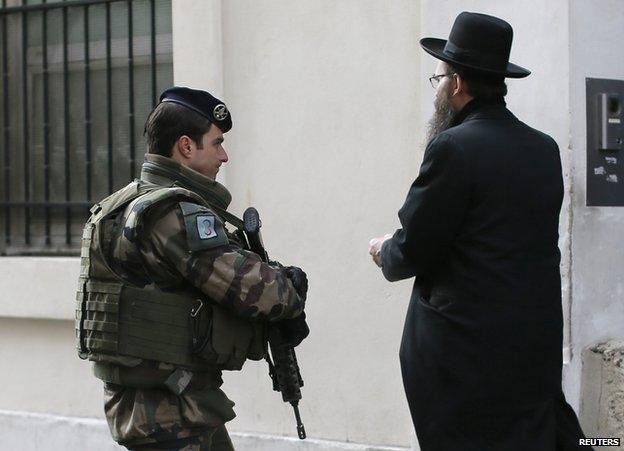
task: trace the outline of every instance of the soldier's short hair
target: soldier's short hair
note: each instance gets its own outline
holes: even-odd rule
[[[175,143],[181,136],[185,135],[192,139],[196,144],[198,148],[202,148],[202,136],[209,131],[211,124],[206,118],[188,108],[172,102],[160,102],[150,114],[146,122],[144,133],[146,137],[148,146],[148,153],[163,155],[167,157],[171,157],[171,151]]]
[[[507,95],[507,86],[504,77],[497,75],[488,75],[483,72],[475,71],[471,71],[467,69],[453,66],[449,64],[450,69],[462,77],[466,81],[468,94],[472,97],[487,101],[503,98]]]

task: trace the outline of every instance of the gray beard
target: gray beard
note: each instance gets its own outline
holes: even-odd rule
[[[434,138],[439,134],[451,127],[451,124],[455,113],[452,109],[450,99],[445,95],[441,96],[437,96],[434,102],[434,112],[428,123],[427,134],[427,142]]]

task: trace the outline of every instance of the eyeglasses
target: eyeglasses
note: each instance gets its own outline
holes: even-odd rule
[[[430,83],[433,88],[437,89],[438,86],[442,78],[443,78],[450,75],[454,75],[456,73],[452,72],[450,73],[442,74],[438,75],[434,75],[430,77],[429,78]]]

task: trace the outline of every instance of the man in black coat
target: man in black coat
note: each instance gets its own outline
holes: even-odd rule
[[[531,72],[508,62],[513,32],[509,23],[491,16],[464,12],[457,17],[448,40],[429,38],[421,39],[423,49],[440,60],[431,81],[436,89],[435,113],[430,124],[430,138],[420,170],[398,215],[402,227],[393,234],[371,240],[370,253],[389,281],[415,277],[400,353],[404,387],[422,451],[546,451],[580,449],[578,439],[583,437],[576,415],[564,399],[561,386],[562,356],[562,318],[558,221],[564,191],[559,151],[554,139],[520,122],[505,106],[505,77],[523,78]]]

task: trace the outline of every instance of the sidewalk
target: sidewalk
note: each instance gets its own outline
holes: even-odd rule
[[[121,451],[127,449],[114,443],[109,434],[108,428],[104,420],[87,418],[69,417],[13,411],[0,410],[0,450],[23,451],[57,451],[61,449],[65,451]],[[300,440],[293,437],[286,437],[240,433],[232,432],[231,436],[237,451],[409,451],[409,448],[376,446],[312,439]]]

